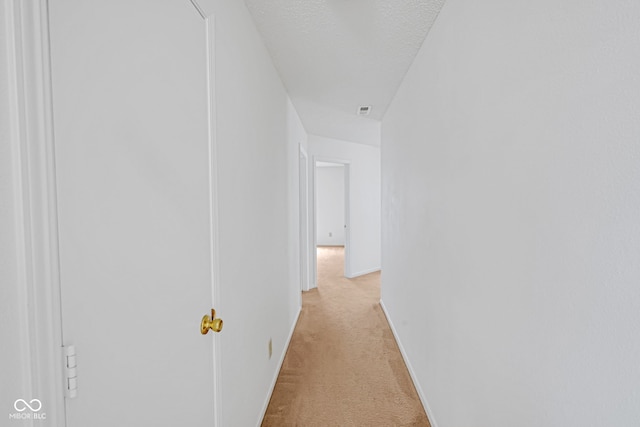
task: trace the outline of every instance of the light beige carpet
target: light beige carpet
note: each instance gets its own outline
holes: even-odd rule
[[[380,293],[380,273],[373,273],[354,279],[343,278],[343,247],[319,247],[318,262],[318,288],[303,294],[303,307],[262,425],[266,427],[298,426],[302,427],[329,426],[430,426],[386,319],[379,305]]]

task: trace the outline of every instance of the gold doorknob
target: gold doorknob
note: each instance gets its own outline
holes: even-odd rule
[[[221,332],[223,325],[223,321],[219,318],[215,318],[215,311],[213,308],[211,311],[211,316],[207,315],[204,315],[201,322],[201,334],[206,335],[211,329],[215,332]]]

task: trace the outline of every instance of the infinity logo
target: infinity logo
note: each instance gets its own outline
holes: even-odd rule
[[[14,402],[14,407],[18,412],[22,412],[26,410],[27,408],[34,412],[38,412],[42,408],[42,404],[40,400],[38,399],[33,399],[28,403],[23,399],[19,399]]]

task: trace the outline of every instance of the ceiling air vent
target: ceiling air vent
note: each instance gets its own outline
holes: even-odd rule
[[[358,109],[358,115],[367,115],[370,113],[371,107],[372,106],[360,106]]]

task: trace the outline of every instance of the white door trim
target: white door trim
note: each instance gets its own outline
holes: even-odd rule
[[[346,278],[352,278],[352,264],[351,257],[352,253],[351,234],[350,232],[351,228],[351,215],[350,200],[351,202],[350,193],[351,193],[350,186],[351,175],[350,172],[350,164],[346,163],[344,166],[344,194],[345,202],[344,200],[345,210],[345,235],[344,268],[344,274]]]
[[[16,129],[12,143],[17,154],[12,161],[16,169],[15,192],[18,196],[17,237],[21,245],[19,256],[23,273],[19,284],[25,297],[24,318],[27,327],[24,333],[28,335],[26,353],[30,383],[24,388],[32,393],[30,397],[39,399],[46,414],[46,425],[57,426],[66,426],[63,387],[62,358],[62,334],[55,167],[51,95],[52,91],[49,44],[48,5],[46,0],[3,0],[8,13],[5,21],[13,38],[9,44],[15,89],[14,98],[13,117]]]
[[[343,159],[313,155],[313,165],[311,189],[313,194],[311,198],[312,208],[312,232],[313,236],[311,249],[312,257],[312,281],[313,287],[317,287],[317,206],[317,199],[316,176],[317,162],[327,162],[340,164],[344,165],[345,185],[344,190],[345,204],[344,202],[345,212],[344,216],[345,224],[345,240],[344,273],[345,277],[349,278],[353,277],[351,274],[351,244],[350,231],[351,227],[350,202],[350,161]]]
[[[210,227],[212,295],[212,307],[218,310],[220,316],[224,316],[224,312],[220,310],[221,304],[220,291],[219,222],[218,196],[219,192],[218,180],[218,152],[216,126],[217,125],[215,87],[215,19],[213,15],[205,18],[207,41],[207,69],[208,103],[209,112],[208,117],[209,152]],[[213,334],[213,368],[214,376],[213,380],[214,394],[214,427],[222,426],[222,415],[221,362],[221,334]],[[202,15],[202,10],[198,9]]]
[[[308,154],[301,144],[299,146],[299,166],[303,161],[305,166],[304,171],[299,170],[299,192],[300,242],[300,263],[301,285],[301,291],[307,291],[310,289],[310,283],[309,276],[310,264],[309,260],[310,256],[309,221],[309,179]],[[302,192],[304,188],[304,193]],[[304,218],[304,227],[303,225]]]

